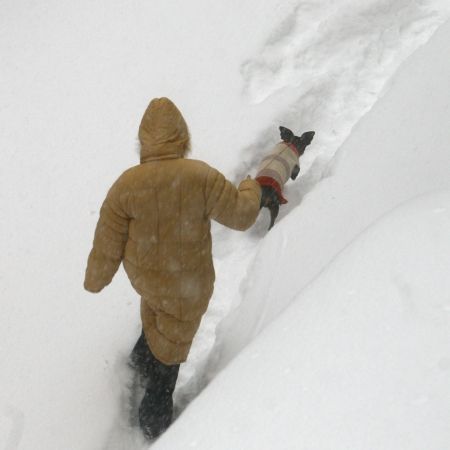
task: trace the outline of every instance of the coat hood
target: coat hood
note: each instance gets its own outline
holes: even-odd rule
[[[163,159],[179,158],[184,157],[189,148],[190,139],[187,125],[181,113],[172,101],[165,97],[153,99],[150,103],[145,112],[139,128],[139,140],[141,145],[140,158],[141,163]]]

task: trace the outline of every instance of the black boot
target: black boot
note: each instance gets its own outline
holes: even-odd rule
[[[154,357],[149,348],[145,339],[142,334],[135,346],[131,356],[131,360],[136,369],[145,380],[146,386],[146,391],[139,408],[139,424],[146,438],[150,440],[156,438],[166,430],[171,424],[173,411],[173,402],[172,397],[177,379],[180,365],[165,365]]]

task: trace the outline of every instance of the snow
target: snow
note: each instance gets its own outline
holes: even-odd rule
[[[450,397],[448,366],[450,351],[450,326],[448,285],[449,247],[450,131],[448,127],[450,116],[448,88],[450,61],[442,55],[450,38],[450,23],[438,31],[432,40],[405,63],[399,73],[391,80],[384,96],[357,125],[329,168],[329,175],[276,225],[277,233],[268,233],[250,264],[241,293],[242,303],[220,324],[217,341],[207,376],[213,380],[155,447],[160,448],[184,448],[333,449],[337,448],[446,449],[449,441]]]
[[[122,270],[99,296],[82,292],[84,269],[101,201],[114,178],[137,161],[135,137],[141,116],[150,98],[167,95],[177,103],[187,119],[193,139],[192,157],[206,160],[234,180],[255,171],[257,162],[277,140],[277,126],[282,123],[296,130],[316,129],[316,139],[303,159],[301,179],[287,186],[288,205],[283,207],[275,228],[267,234],[268,218],[265,210],[252,230],[242,235],[217,226],[213,230],[217,280],[215,294],[187,363],[182,368],[176,393],[177,421],[154,448],[303,448],[397,448],[445,449],[448,433],[449,306],[445,273],[448,259],[449,118],[449,24],[435,30],[450,17],[449,2],[441,0],[340,0],[241,2],[118,2],[6,2],[0,6],[0,92],[1,154],[0,175],[1,234],[0,289],[3,309],[0,321],[0,446],[9,449],[46,449],[147,448],[137,431],[127,427],[125,402],[130,375],[125,366],[126,356],[140,333],[138,300]]]
[[[450,441],[449,412],[450,314],[450,280],[447,274],[450,261],[450,188],[409,201],[378,219],[335,258],[309,286],[296,295],[292,305],[239,354],[222,373],[218,375],[154,447],[158,449],[188,448],[211,449],[345,449],[349,448],[398,450],[445,449]]]
[[[294,206],[278,224],[278,233],[269,233],[257,250],[254,266],[249,267],[248,279],[251,286],[244,286],[242,296],[245,301],[240,309],[226,320],[230,323],[222,334],[229,335],[227,345],[232,356],[237,350],[232,341],[241,346],[255,335],[259,330],[288,305],[294,295],[311,281],[333,257],[376,219],[400,203],[428,191],[449,187],[450,154],[447,147],[450,141],[448,83],[450,70],[449,61],[443,55],[447,37],[443,30],[435,39],[404,64],[401,72],[391,80],[389,91],[354,129],[351,135],[327,169],[327,175],[307,196],[295,198],[295,192],[286,191]],[[271,260],[278,261],[271,269],[269,278],[261,265]],[[291,235],[298,232],[299,239],[290,239]],[[285,269],[299,266],[297,271]],[[258,314],[263,304],[264,312]]]

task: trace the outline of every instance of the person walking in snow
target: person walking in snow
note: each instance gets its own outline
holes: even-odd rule
[[[188,128],[182,114],[168,98],[153,99],[144,113],[139,129],[140,151],[140,164],[124,172],[111,187],[102,206],[94,237],[93,247],[89,255],[84,284],[85,289],[93,293],[101,291],[111,280],[122,262],[133,287],[141,297],[141,315],[143,332],[132,352],[131,363],[147,381],[145,394],[139,409],[139,423],[146,437],[152,439],[161,434],[171,423],[173,407],[172,396],[177,378],[180,363],[186,361],[192,342],[212,295],[215,276],[213,265],[210,223],[212,219],[232,229],[245,230],[254,223],[260,210],[261,190],[259,183],[252,179],[243,180],[237,188],[218,171],[203,162],[186,158],[190,144]]]

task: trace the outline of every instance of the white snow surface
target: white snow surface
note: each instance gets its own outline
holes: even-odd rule
[[[450,391],[449,386],[450,358],[450,279],[447,274],[450,263],[450,189],[410,201],[382,217],[355,240],[326,268],[316,280],[295,297],[293,304],[256,339],[235,358],[225,371],[218,375],[154,447],[158,449],[190,448],[209,449],[368,449],[399,450],[447,449],[450,441],[449,418]]]
[[[450,41],[450,23],[446,23],[428,44],[413,55],[390,82],[385,95],[357,125],[329,168],[328,175],[263,240],[250,264],[241,291],[242,303],[222,321],[211,360],[220,368],[231,362],[208,386],[157,444],[155,448],[264,449],[448,449],[450,444],[450,302],[448,269],[450,265],[450,127],[450,60],[444,56]]]
[[[122,171],[137,162],[136,135],[141,116],[151,98],[167,95],[177,103],[189,123],[193,141],[191,157],[205,160],[235,181],[256,170],[256,164],[278,139],[277,128],[281,123],[299,132],[314,128],[317,136],[302,160],[301,178],[287,185],[288,204],[282,208],[276,227],[267,234],[268,216],[265,210],[249,233],[237,233],[218,226],[213,227],[216,290],[187,362],[182,366],[175,396],[178,420],[153,447],[168,449],[336,449],[361,448],[449,450],[450,446],[450,305],[448,273],[450,249],[450,88],[450,23],[439,28],[450,16],[450,2],[443,0],[336,0],[241,2],[120,1],[34,2],[5,0],[0,6],[0,149],[1,258],[0,263],[0,449],[147,449],[139,431],[127,425],[127,399],[130,376],[124,361],[140,331],[139,301],[121,269],[109,287],[96,297],[82,291],[84,270],[100,205],[109,186]]]

